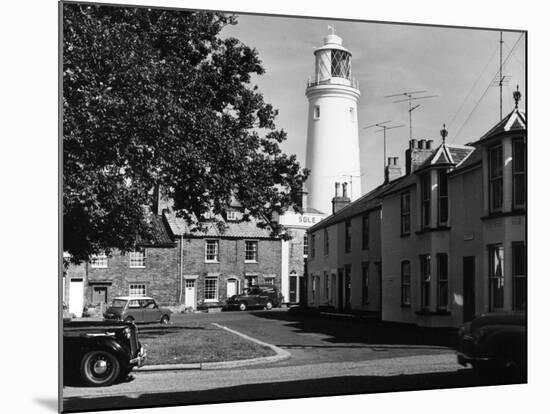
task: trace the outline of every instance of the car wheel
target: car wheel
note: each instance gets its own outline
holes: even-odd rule
[[[245,302],[241,302],[240,304],[239,302],[239,310],[244,311],[247,309],[247,304]]]
[[[271,310],[273,307],[273,305],[271,301],[268,301],[265,306],[265,307],[267,310]]]
[[[163,324],[168,324],[170,319],[168,315],[163,315],[161,319],[160,318],[160,323]]]
[[[120,373],[120,364],[117,358],[109,352],[105,351],[90,351],[83,356],[81,363],[80,372],[83,380],[87,385],[94,386],[104,386],[111,385],[118,377]]]
[[[124,321],[124,322],[129,323],[133,323],[135,322],[133,317],[129,316],[125,318]]]

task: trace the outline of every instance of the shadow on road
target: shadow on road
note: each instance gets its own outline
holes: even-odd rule
[[[281,321],[299,333],[314,333],[329,336],[324,341],[335,343],[353,343],[391,345],[424,346],[433,346],[454,347],[456,343],[456,328],[428,328],[407,324],[383,322],[371,320],[313,315],[306,315],[298,313],[277,311],[279,312],[251,312],[255,317]]]
[[[138,395],[94,398],[69,398],[64,400],[64,412],[111,409],[173,406],[267,400],[307,397],[313,397],[390,392],[431,389],[452,388],[526,383],[526,378],[484,380],[478,377],[469,368],[453,372],[392,376],[388,377],[376,376],[348,376],[285,382],[277,382],[262,384],[250,384],[199,391],[162,393],[158,394],[142,394]]]

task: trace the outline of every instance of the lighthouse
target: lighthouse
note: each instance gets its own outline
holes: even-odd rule
[[[357,82],[351,75],[351,52],[344,47],[342,39],[332,31],[324,39],[324,45],[314,50],[315,62],[315,76],[307,81],[306,96],[309,102],[307,138],[306,166],[311,172],[306,184],[307,206],[326,214],[331,214],[335,183],[347,183],[348,196],[352,201],[362,196],[357,116],[357,105],[360,95]]]

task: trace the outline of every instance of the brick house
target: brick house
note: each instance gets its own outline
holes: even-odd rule
[[[117,250],[112,251],[109,255],[94,255],[89,261],[76,266],[70,265],[64,276],[64,298],[68,298],[69,311],[80,317],[83,308],[94,309],[96,313],[100,314],[107,304],[116,296],[139,295],[145,295],[154,297],[160,305],[176,305],[178,300],[178,273],[177,269],[178,251],[169,230],[168,224],[163,216],[150,214],[149,217],[152,233],[150,240],[142,240],[138,242],[134,251],[123,253]]]
[[[200,231],[193,231],[185,220],[176,216],[173,212],[165,211],[164,216],[177,243],[178,261],[178,302],[188,308],[208,308],[221,306],[227,297],[240,293],[247,287],[253,285],[272,285],[281,291],[281,238],[271,236],[271,227],[259,228],[257,220],[242,221],[238,211],[232,211],[224,221],[227,227],[223,232],[214,221],[206,223]]]

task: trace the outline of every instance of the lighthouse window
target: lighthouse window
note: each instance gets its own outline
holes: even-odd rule
[[[340,77],[344,78],[349,79],[350,75],[350,64],[349,55],[347,52],[339,50],[333,50],[331,54],[331,75],[334,77]]]
[[[320,117],[320,106],[318,105],[317,104],[314,108],[314,119],[319,119]]]

